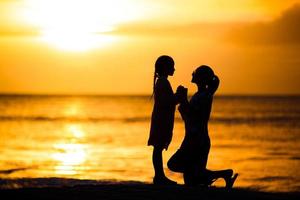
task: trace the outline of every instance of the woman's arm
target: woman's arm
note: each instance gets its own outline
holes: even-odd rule
[[[188,89],[181,85],[180,84],[177,88],[175,95],[175,98],[176,104],[184,102],[187,102],[188,101],[187,98]]]

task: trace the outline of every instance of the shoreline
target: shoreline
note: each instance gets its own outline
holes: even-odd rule
[[[198,187],[190,187],[181,185],[173,186],[157,186],[150,183],[135,181],[100,180],[99,181],[71,179],[51,178],[41,178],[37,179],[0,179],[0,195],[11,198],[46,199],[105,199],[109,200],[122,199],[138,199],[142,200],[155,199],[182,199],[186,200],[193,199],[228,199],[232,200],[236,199],[240,200],[255,199],[269,200],[294,199],[300,199],[300,192],[265,192],[247,188],[234,188],[230,190],[226,190],[225,188],[212,187],[208,188]],[[10,183],[10,188],[5,186],[9,186]]]

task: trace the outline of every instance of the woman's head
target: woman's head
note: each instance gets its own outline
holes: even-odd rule
[[[158,76],[164,76],[173,75],[175,70],[174,65],[175,64],[173,59],[169,56],[166,55],[162,55],[156,60],[155,65],[155,74]]]
[[[215,75],[213,71],[209,66],[205,65],[202,65],[199,67],[193,72],[192,77],[192,82],[198,85],[204,85],[204,86],[208,84],[212,80]]]

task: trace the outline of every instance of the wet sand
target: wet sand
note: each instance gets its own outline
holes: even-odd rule
[[[182,185],[172,186],[157,186],[147,183],[132,181],[82,181],[70,182],[70,180],[64,183],[62,179],[47,179],[47,186],[41,184],[45,179],[29,179],[26,181],[22,180],[23,185],[17,184],[19,183],[8,180],[0,180],[1,185],[0,196],[10,199],[65,199],[105,199],[109,200],[124,199],[138,200],[163,199],[180,199],[184,200],[195,199],[226,199],[231,200],[236,199],[240,200],[255,199],[269,200],[294,199],[300,199],[300,192],[280,193],[275,193],[263,192],[252,189],[238,188],[234,188],[231,190],[227,190],[223,188],[211,187],[212,188],[188,187]]]

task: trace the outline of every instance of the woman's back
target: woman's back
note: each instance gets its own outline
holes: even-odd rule
[[[210,116],[212,104],[212,96],[205,92],[198,92],[191,98],[190,103],[191,109],[193,109],[193,111],[189,117],[188,118],[189,122],[188,122],[192,129],[198,132],[199,133],[204,131],[205,132],[207,131],[207,127]]]

